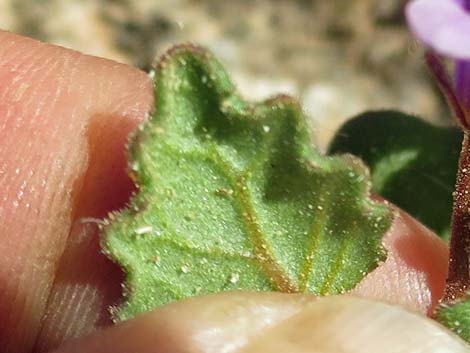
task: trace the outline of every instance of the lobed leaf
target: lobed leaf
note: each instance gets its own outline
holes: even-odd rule
[[[127,300],[116,314],[116,319],[123,320],[172,301],[196,295],[239,289],[261,291],[305,292],[321,295],[342,293],[352,288],[385,257],[381,239],[392,223],[393,216],[390,208],[369,199],[369,173],[360,160],[351,156],[327,157],[320,155],[313,146],[305,117],[297,102],[285,95],[260,103],[245,102],[238,94],[223,67],[207,52],[194,46],[178,46],[169,51],[159,63],[154,83],[156,110],[133,138],[130,149],[132,175],[139,189],[128,208],[111,216],[103,245],[106,253],[123,267],[127,275],[125,287]]]

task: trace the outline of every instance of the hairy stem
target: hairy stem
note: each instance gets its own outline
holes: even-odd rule
[[[452,219],[452,232],[450,246],[449,272],[444,297],[444,302],[452,301],[461,297],[470,286],[470,140],[469,131],[465,131],[460,158],[455,190],[454,195],[454,203]]]

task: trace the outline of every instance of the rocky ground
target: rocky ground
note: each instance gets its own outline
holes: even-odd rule
[[[146,69],[150,68],[155,57],[174,43],[189,41],[207,46],[218,55],[232,73],[243,94],[252,99],[261,99],[278,92],[289,93],[299,98],[303,103],[307,114],[311,116],[315,134],[320,145],[324,145],[341,122],[366,109],[397,108],[424,116],[429,120],[445,124],[450,120],[423,66],[421,50],[409,35],[402,16],[404,0],[270,0],[43,0],[0,0],[0,28],[59,44],[88,53],[110,58]]]

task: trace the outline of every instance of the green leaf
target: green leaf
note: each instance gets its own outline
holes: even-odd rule
[[[200,294],[239,289],[264,291],[307,292],[323,295],[343,292],[352,288],[386,256],[380,240],[391,225],[393,215],[389,208],[369,199],[368,172],[360,160],[353,157],[323,157],[312,146],[306,119],[296,101],[284,95],[259,104],[246,102],[236,93],[233,85],[220,63],[203,49],[181,45],[167,53],[158,66],[154,85],[156,110],[134,138],[130,147],[132,173],[140,189],[131,202],[129,208],[111,216],[111,223],[106,229],[104,248],[111,258],[120,264],[126,272],[126,301],[117,314],[117,319],[122,320],[172,301]]]
[[[464,297],[458,300],[453,303],[448,303],[439,305],[436,309],[434,315],[435,319],[458,335],[465,340],[470,343],[470,297],[468,293]]]
[[[458,161],[463,136],[460,130],[456,128],[446,128],[434,126],[413,116],[394,111],[375,111],[362,114],[347,122],[338,130],[329,147],[329,154],[344,153],[350,153],[360,157],[370,167],[373,188],[375,192],[402,208],[433,230],[443,238],[448,239],[450,231],[451,215],[453,202],[452,198],[456,177]]]

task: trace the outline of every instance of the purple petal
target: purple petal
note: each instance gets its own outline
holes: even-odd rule
[[[452,0],[454,1],[461,5],[462,6],[468,11],[470,11],[470,0]]]
[[[413,0],[406,7],[406,15],[408,23],[415,36],[426,45],[441,54],[455,59],[470,60],[470,12],[467,12],[465,8],[466,2],[462,0]]]

